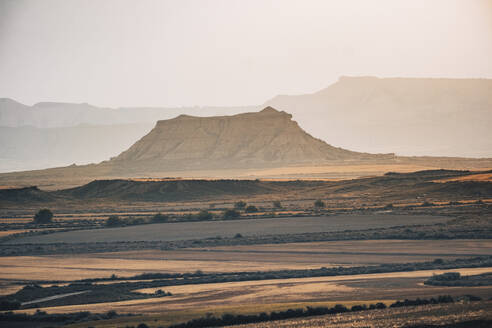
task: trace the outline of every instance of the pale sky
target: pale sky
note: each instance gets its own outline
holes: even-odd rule
[[[257,105],[278,94],[297,94],[314,92],[336,81],[340,75],[372,75],[382,77],[415,77],[492,78],[492,1],[470,0],[421,0],[301,1],[277,0],[172,1],[30,0],[0,0],[0,97],[8,97],[30,105],[39,101],[86,102],[100,106]]]

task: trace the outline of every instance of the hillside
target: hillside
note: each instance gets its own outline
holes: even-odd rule
[[[295,96],[282,95],[269,100],[265,104],[293,114],[294,119],[311,134],[345,148],[375,153],[382,152],[394,152],[399,155],[482,157],[492,157],[492,79],[443,79],[419,78],[341,77],[337,82],[315,93]]]
[[[439,201],[456,201],[466,199],[492,199],[492,183],[488,181],[449,181],[447,179],[471,176],[477,173],[472,171],[429,170],[412,173],[389,173],[381,177],[365,178],[337,181],[308,181],[304,180],[288,181],[240,180],[223,179],[219,180],[176,179],[146,180],[119,179],[109,180],[97,180],[78,187],[55,191],[44,191],[34,187],[11,189],[0,189],[0,204],[4,207],[45,203],[59,204],[64,201],[69,201],[71,205],[78,204],[82,205],[89,201],[97,202],[137,202],[222,201],[229,198],[260,199],[298,199],[301,195],[303,199],[315,198],[330,199],[334,202],[349,202],[356,198],[366,202],[388,203],[393,201],[410,202],[423,201],[423,199]]]
[[[162,171],[172,169],[212,169],[235,168],[251,168],[281,166],[304,163],[313,164],[321,164],[330,161],[338,161],[387,158],[392,158],[392,155],[373,155],[353,152],[332,146],[319,139],[315,139],[299,127],[290,114],[278,111],[271,107],[267,107],[260,112],[240,114],[232,116],[206,117],[195,117],[183,115],[171,120],[159,121],[151,132],[142,138],[126,151],[110,161],[110,164],[119,169],[146,171]]]

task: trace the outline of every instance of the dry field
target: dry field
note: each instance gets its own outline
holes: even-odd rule
[[[277,234],[324,232],[351,230],[361,230],[373,228],[384,228],[403,225],[444,223],[450,219],[446,217],[426,215],[402,215],[381,214],[377,215],[345,215],[314,217],[253,219],[242,220],[187,222],[143,225],[127,227],[90,230],[81,230],[18,238],[7,242],[11,244],[34,243],[57,243],[64,242],[71,243],[84,242],[141,241],[151,241],[155,240],[168,241],[224,237],[232,237],[239,233],[245,236]]]
[[[374,163],[358,163],[350,164],[344,163],[327,165],[307,166],[291,166],[274,168],[256,169],[189,170],[183,171],[153,172],[145,175],[144,179],[150,179],[162,180],[163,178],[180,179],[275,179],[281,180],[298,179],[349,179],[370,176],[379,176],[389,172],[397,172],[404,173],[432,169],[458,169],[481,170],[490,170],[492,166],[492,160],[468,159],[462,162],[446,158],[423,159],[415,161],[415,159],[401,157],[399,163],[382,164]],[[70,188],[85,184],[96,179],[142,179],[142,176],[109,176],[104,171],[97,175],[74,175],[69,168],[57,168],[48,170],[32,171],[28,174],[21,172],[0,174],[0,188],[17,187],[26,187],[35,185],[44,190],[54,190]]]
[[[400,164],[355,164],[353,165],[331,165],[309,166],[296,166],[267,169],[229,169],[217,170],[181,171],[159,172],[153,173],[151,177],[159,180],[164,177],[175,178],[212,179],[245,179],[268,178],[302,178],[306,177],[329,178],[354,178],[365,176],[381,175],[389,171],[398,172],[411,172],[421,170],[437,168],[436,166],[428,165]],[[95,179],[115,179],[122,178],[139,179],[142,177],[136,176],[106,176],[103,174],[99,176],[75,176],[72,174],[65,174],[63,167],[50,171],[56,170],[57,174],[51,173],[47,171],[31,171],[30,174],[16,173],[6,173],[0,175],[0,188],[22,187],[26,187],[35,185],[44,190],[54,190],[70,188],[85,184]]]
[[[395,308],[380,310],[355,313],[350,313],[298,319],[294,319],[252,324],[233,326],[239,328],[312,328],[329,327],[346,328],[359,327],[370,328],[374,327],[383,328],[394,328],[412,325],[443,325],[463,321],[480,320],[492,320],[492,301],[478,303],[460,304],[429,305],[405,308]]]
[[[374,176],[381,175],[387,172],[396,172],[405,173],[432,169],[436,168],[429,165],[397,164],[365,164],[363,165],[336,165],[324,166],[320,165],[316,166],[297,166],[255,170],[248,173],[245,177],[258,177],[262,178],[266,177],[284,179],[292,179],[302,177],[303,179],[307,177],[314,178],[336,179],[345,178],[352,178],[364,176]]]
[[[42,279],[61,280],[94,277],[107,277],[114,273],[121,277],[146,272],[191,272],[199,269],[210,272],[314,268],[344,265],[362,265],[380,263],[409,262],[424,260],[482,255],[490,255],[492,240],[378,240],[374,241],[343,241],[218,247],[164,251],[135,251],[89,254],[74,256],[61,255],[0,258],[0,288],[13,293],[20,285],[11,285],[13,281]],[[96,328],[134,326],[144,321],[154,327],[185,321],[211,313],[218,315],[226,313],[258,313],[310,306],[332,306],[338,302],[350,306],[354,304],[384,302],[388,303],[405,298],[427,298],[445,294],[456,296],[468,294],[480,296],[487,299],[492,295],[492,287],[440,287],[423,285],[423,281],[432,275],[450,271],[465,274],[475,274],[491,272],[492,268],[470,268],[449,270],[433,270],[325,277],[282,279],[174,286],[137,290],[146,293],[153,293],[158,289],[172,292],[174,296],[128,301],[40,308],[50,313],[61,313],[81,311],[102,312],[114,310],[120,313],[140,313],[145,317],[123,318],[89,323]],[[375,316],[378,312],[367,313],[380,327],[382,323],[403,321],[404,313],[415,319],[419,316],[429,319],[432,315],[422,315],[407,307],[406,312],[391,309],[388,315]],[[309,320],[333,320],[331,316],[305,319],[285,321],[286,327],[314,327],[324,321],[314,321],[312,326]],[[369,322],[362,312],[337,322],[343,327],[351,327],[348,321],[360,318]],[[250,325],[246,327],[277,327],[275,322],[260,326]],[[466,315],[474,317],[474,310],[467,310]],[[87,324],[79,324],[72,327],[87,327]],[[32,312],[37,309],[22,310],[22,312]]]
[[[188,310],[166,310],[156,314],[147,314],[143,317],[128,317],[94,322],[90,322],[91,326],[99,328],[110,328],[132,326],[136,326],[144,321],[152,327],[166,327],[167,325],[184,322],[193,318],[203,317],[212,313],[217,316],[220,316],[227,313],[238,314],[255,314],[263,312],[280,311],[284,311],[291,308],[300,308],[310,306],[321,306],[332,307],[338,303],[334,302],[312,302],[306,303],[299,302],[295,303],[256,304],[247,304],[239,306],[235,305],[215,306],[213,308],[201,307]],[[390,304],[393,300],[373,300],[368,302],[344,302],[345,306],[350,306],[358,304],[367,304],[379,302]],[[87,328],[87,323],[80,323],[78,324],[68,325],[69,328]]]
[[[492,173],[484,173],[480,174],[475,174],[466,176],[450,178],[445,179],[435,180],[435,182],[443,182],[441,183],[452,181],[475,181],[488,182],[492,182]]]
[[[383,299],[398,299],[400,295],[419,295],[419,297],[437,295],[444,290],[458,294],[466,289],[473,294],[481,294],[490,292],[492,288],[486,287],[480,287],[468,289],[459,287],[447,288],[436,288],[422,285],[423,280],[435,274],[440,274],[446,272],[459,272],[464,275],[491,272],[492,268],[472,268],[468,269],[442,270],[427,270],[408,272],[401,272],[377,274],[367,274],[348,276],[302,278],[283,279],[205,284],[150,288],[138,290],[138,292],[153,294],[159,288],[173,293],[174,303],[170,300],[163,300],[168,306],[175,307],[181,303],[190,306],[238,304],[252,304],[259,303],[264,304],[286,302],[330,301],[337,300],[342,301],[369,300],[376,295]],[[148,311],[152,308],[147,306]]]
[[[183,260],[161,259],[145,259],[147,254],[159,252],[159,255],[171,257],[176,254],[154,251],[141,251],[137,259],[124,259],[125,254],[112,254],[108,256],[113,258],[107,258],[104,253],[100,255],[92,254],[72,256],[67,255],[45,256],[29,256],[7,257],[0,258],[0,280],[15,280],[19,281],[38,280],[68,280],[109,277],[113,274],[122,277],[126,277],[144,273],[161,272],[192,272],[198,270],[209,272],[260,271],[267,268],[272,270],[318,268],[319,264],[277,262],[267,263],[263,261],[257,261],[253,262],[228,260]]]
[[[451,259],[457,257],[490,255],[492,251],[492,240],[386,240],[362,241],[343,241],[235,246],[183,249],[169,251],[153,250],[82,254],[76,256],[68,255],[0,257],[0,279],[24,281],[31,280],[67,280],[108,277],[113,274],[123,277],[149,272],[192,272],[199,270],[206,272],[225,272],[300,269],[340,266],[359,266],[386,263],[402,263],[433,260],[437,258]]]
[[[154,316],[167,320],[186,313],[189,320],[191,312],[195,318],[198,313],[202,313],[247,312],[252,313],[307,306],[328,305],[332,306],[336,303],[349,304],[374,303],[380,301],[391,302],[398,299],[407,298],[429,298],[437,295],[448,294],[455,296],[469,294],[487,297],[492,292],[492,287],[441,287],[425,286],[421,283],[434,273],[446,272],[442,270],[429,270],[425,271],[331,277],[303,278],[193,285],[166,287],[161,289],[173,292],[173,296],[168,297],[105,303],[40,308],[50,313],[63,313],[81,311],[104,312],[112,309],[120,313],[138,313],[146,316]],[[464,274],[476,274],[492,270],[492,268],[476,268],[452,270]],[[37,309],[19,311],[31,313]],[[153,292],[153,290],[143,290],[143,292]]]

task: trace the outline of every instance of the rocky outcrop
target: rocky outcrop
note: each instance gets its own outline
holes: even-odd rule
[[[197,117],[182,115],[170,120],[158,121],[154,129],[131,147],[111,161],[114,166],[148,170],[188,169],[249,168],[271,166],[283,166],[293,164],[317,164],[331,161],[373,158],[379,156],[354,152],[332,146],[319,139],[314,138],[299,127],[290,114],[278,111],[271,107],[267,107],[260,112],[239,114],[232,116],[204,117]]]

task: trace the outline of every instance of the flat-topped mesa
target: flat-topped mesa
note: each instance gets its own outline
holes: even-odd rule
[[[127,150],[111,161],[113,165],[127,168],[151,170],[156,171],[174,169],[253,168],[306,163],[313,164],[336,160],[358,159],[372,155],[358,153],[334,147],[321,140],[314,138],[301,129],[288,113],[275,110],[271,107],[267,107],[260,112],[246,113],[231,116],[199,117],[181,115],[173,119],[158,121],[154,129]]]

